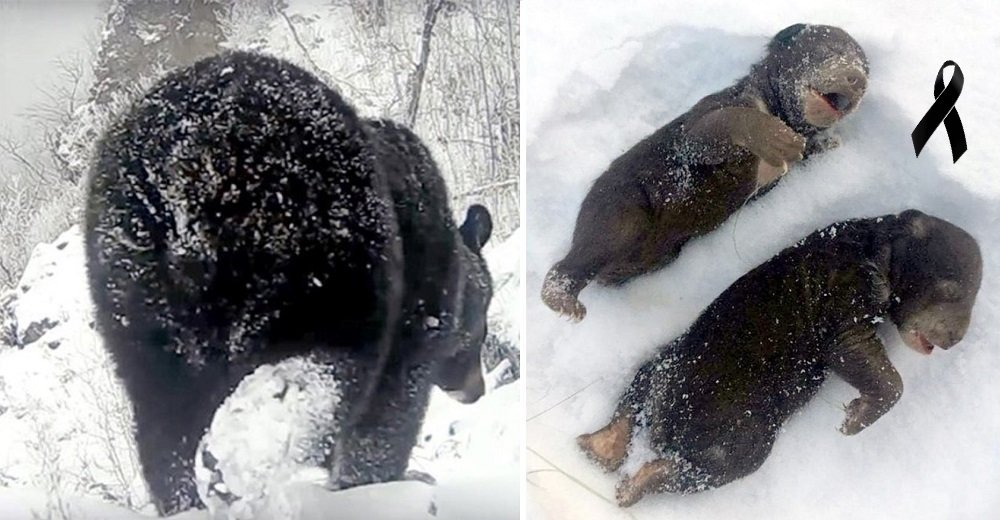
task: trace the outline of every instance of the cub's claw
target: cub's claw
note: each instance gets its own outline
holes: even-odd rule
[[[865,421],[871,407],[870,403],[862,398],[856,398],[845,408],[846,412],[846,417],[839,431],[845,435],[851,436],[857,434],[871,424]]]

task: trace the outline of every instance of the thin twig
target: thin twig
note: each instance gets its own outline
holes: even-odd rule
[[[21,164],[29,170],[36,178],[40,180],[44,178],[44,172],[22,155],[19,151],[20,146],[9,137],[0,138],[0,150],[8,155],[17,162]]]
[[[279,9],[278,13],[285,21],[295,42],[302,51],[305,58],[316,73],[320,74],[327,83],[332,83],[330,80],[330,75],[314,61],[308,49],[302,41],[293,23],[284,11],[283,9]]]
[[[561,405],[586,390],[590,387],[598,382],[603,380],[603,377],[595,380],[556,403],[542,411],[535,414],[528,418],[525,422],[529,422]]]
[[[555,464],[547,458],[529,446],[526,446],[526,450],[533,454],[551,467],[555,471],[561,474],[584,489],[610,505],[617,507],[618,505],[579,479],[568,473]],[[629,511],[622,511],[633,519],[634,517]]]
[[[462,196],[469,196],[474,195],[491,190],[514,185],[517,185],[519,179],[509,179],[481,186],[480,186],[471,190],[466,191],[462,193]]]

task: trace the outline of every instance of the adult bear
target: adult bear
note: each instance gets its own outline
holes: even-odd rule
[[[335,91],[301,68],[274,58],[239,51],[209,58],[164,77],[107,132],[98,145],[86,206],[86,249],[90,283],[100,331],[134,407],[138,448],[146,481],[162,515],[199,505],[191,467],[195,450],[217,407],[246,374],[263,364],[304,355],[323,365],[338,382],[341,403],[331,423],[326,461],[334,485],[342,487],[401,478],[421,423],[431,383],[469,403],[484,393],[479,354],[486,332],[486,312],[492,293],[490,277],[480,253],[492,230],[491,216],[483,206],[470,206],[464,225],[455,227],[445,184],[428,151],[410,131],[385,121],[363,121]]]

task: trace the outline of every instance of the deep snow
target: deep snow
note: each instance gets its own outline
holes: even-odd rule
[[[523,13],[528,245],[527,268],[527,391],[528,509],[533,518],[797,518],[976,519],[1000,517],[1000,394],[994,382],[1000,367],[994,324],[1000,317],[997,287],[1000,205],[1000,152],[993,145],[1000,128],[1000,104],[995,97],[999,11],[985,3],[887,2],[877,4],[850,0],[834,4],[778,2],[703,2],[677,10],[649,0],[611,5],[592,2],[553,2],[526,5]],[[898,212],[911,206],[963,226],[979,240],[984,257],[984,278],[968,336],[958,347],[925,358],[904,347],[893,328],[883,330],[889,354],[907,386],[899,404],[856,438],[838,433],[845,405],[857,392],[832,376],[816,398],[786,425],[765,465],[753,475],[717,490],[690,496],[657,495],[623,511],[612,503],[617,475],[607,475],[577,452],[574,437],[603,425],[638,365],[658,347],[680,334],[710,302],[739,276],[813,230],[842,219]],[[839,126],[842,147],[794,168],[778,187],[711,234],[687,244],[676,263],[618,289],[590,286],[580,295],[589,312],[581,324],[568,323],[544,306],[538,296],[545,271],[566,252],[579,204],[591,183],[616,156],[705,96],[744,76],[772,34],[797,21],[841,25],[863,45],[872,65],[869,92],[858,110]],[[914,156],[909,133],[931,103],[934,75],[946,58],[960,63],[967,81],[958,105],[970,149],[954,166],[943,129],[938,129],[918,160]]]

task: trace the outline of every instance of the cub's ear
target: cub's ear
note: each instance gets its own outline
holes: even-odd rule
[[[799,23],[787,27],[778,32],[772,39],[769,46],[772,50],[781,47],[785,47],[789,46],[797,35],[809,26],[803,23]]]
[[[493,224],[491,216],[488,210],[484,206],[477,204],[473,204],[467,211],[465,222],[461,225],[460,230],[463,241],[468,248],[477,253],[479,253],[491,236]]]
[[[921,239],[927,238],[930,232],[931,221],[925,213],[914,209],[909,209],[899,214],[899,221],[902,225],[903,234],[914,238]]]

